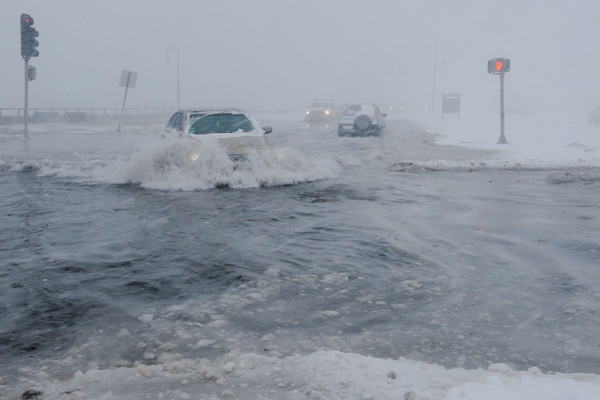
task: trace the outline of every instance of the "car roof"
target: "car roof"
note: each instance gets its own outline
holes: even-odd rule
[[[364,103],[350,103],[345,105],[346,108],[356,106],[360,106],[361,108],[365,107],[366,108],[373,108],[378,107],[374,104]]]
[[[213,113],[224,112],[228,113],[247,114],[245,111],[240,109],[227,107],[205,107],[201,108],[195,108],[183,109],[179,111],[189,114],[196,114]]]

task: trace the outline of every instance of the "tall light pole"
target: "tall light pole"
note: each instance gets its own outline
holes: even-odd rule
[[[437,37],[435,37],[434,40],[434,56],[433,75],[432,96],[432,107],[431,105],[432,114],[435,114],[435,106],[436,84],[436,80],[437,58]]]
[[[419,36],[422,38],[427,38],[427,42],[429,42],[429,39],[433,39],[434,48],[433,49],[433,71],[431,93],[431,113],[435,115],[435,99],[436,95],[437,73],[437,69],[438,47],[438,37],[427,33],[417,32],[412,32],[412,34]]]
[[[178,46],[174,44],[172,44],[168,46],[167,53],[167,61],[169,61],[169,55],[171,51],[175,50],[177,53],[177,109],[180,109],[180,55]]]

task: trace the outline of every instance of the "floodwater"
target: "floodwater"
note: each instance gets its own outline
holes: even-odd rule
[[[34,125],[29,140],[23,140],[16,127],[0,128],[0,397],[15,398],[30,388],[55,394],[55,398],[97,398],[109,388],[116,398],[168,398],[186,383],[165,373],[160,380],[141,385],[131,378],[103,377],[110,383],[68,386],[82,373],[135,369],[161,365],[166,372],[173,361],[191,360],[205,366],[240,364],[244,353],[265,356],[272,360],[330,350],[365,355],[382,359],[403,357],[449,368],[484,368],[493,363],[505,363],[519,371],[538,366],[542,371],[600,374],[600,202],[600,168],[591,167],[537,167],[499,161],[495,153],[435,144],[435,136],[409,120],[391,118],[383,137],[338,138],[334,126],[271,118],[270,152],[251,156],[250,165],[235,169],[227,158],[210,150],[195,160],[182,160],[187,144],[160,138],[161,126],[128,126],[118,135],[112,126]],[[203,377],[193,390],[208,397],[229,390],[239,398],[259,398],[266,383],[249,379],[233,389],[205,371],[190,375]],[[293,384],[284,382],[265,398],[285,398]]]

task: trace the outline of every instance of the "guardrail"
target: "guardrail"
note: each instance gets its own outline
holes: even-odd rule
[[[33,107],[28,109],[28,122],[34,123],[39,122],[56,122],[60,121],[71,122],[78,122],[107,119],[112,120],[121,118],[121,108],[45,108]],[[144,119],[155,117],[161,117],[161,119],[172,114],[177,110],[170,108],[145,107],[143,108],[125,108],[123,112],[124,119],[131,119],[137,117]],[[0,124],[15,123],[22,122],[24,118],[24,108],[0,108]]]

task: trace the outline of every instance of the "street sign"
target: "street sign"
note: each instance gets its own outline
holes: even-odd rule
[[[458,118],[460,119],[460,94],[442,94],[442,120],[445,113],[454,113],[458,114]]]
[[[128,88],[135,88],[137,79],[137,72],[123,70],[121,74],[120,82],[120,86],[125,88],[124,98],[122,107],[121,116],[121,120],[122,122]],[[119,133],[121,130],[121,122],[117,129]]]
[[[120,86],[122,87],[131,88],[135,88],[137,79],[137,72],[123,70],[121,74],[120,82]]]
[[[497,74],[499,74],[510,71],[510,61],[509,59],[501,58],[495,58],[488,61],[488,73]]]

